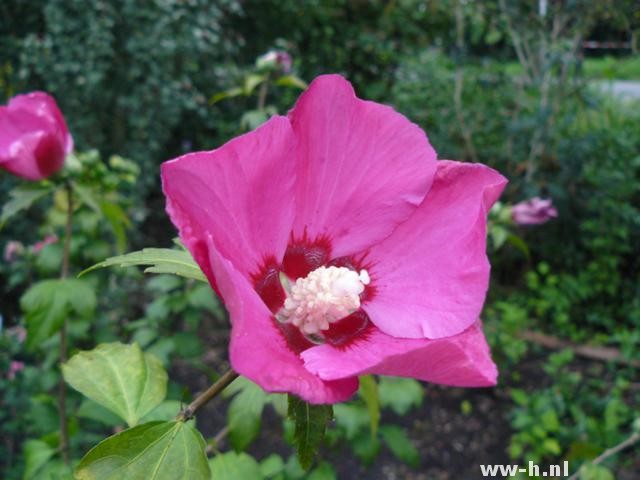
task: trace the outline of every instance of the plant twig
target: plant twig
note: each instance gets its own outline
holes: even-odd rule
[[[603,462],[608,458],[633,445],[640,442],[640,433],[635,432],[629,437],[625,440],[611,448],[607,449],[601,454],[588,464],[592,465],[597,465]],[[583,464],[574,474],[570,476],[567,480],[576,480],[579,478],[585,467]]]
[[[553,336],[529,330],[524,330],[517,335],[521,338],[550,349],[570,349],[576,354],[590,359],[604,361],[610,361],[638,368],[640,368],[640,361],[633,359],[624,358],[618,349],[610,347],[598,347],[586,345],[577,345]]]
[[[69,273],[70,253],[72,230],[73,202],[73,190],[71,184],[67,183],[65,187],[67,199],[66,223],[60,279],[66,279]],[[61,434],[60,447],[65,464],[69,464],[69,439],[66,410],[66,385],[63,377],[61,375],[58,391],[58,405],[60,421],[60,430]],[[60,337],[60,350],[59,357],[60,365],[67,361],[67,320],[65,316],[59,333]]]
[[[231,383],[238,377],[237,373],[231,369],[229,369],[212,385],[204,392],[199,395],[176,416],[176,421],[186,421],[194,417],[195,413],[203,406],[219,394]]]
[[[267,76],[260,86],[258,97],[257,106],[257,110],[263,111],[265,107],[266,99],[268,91],[269,84],[270,78],[270,74],[267,74]]]

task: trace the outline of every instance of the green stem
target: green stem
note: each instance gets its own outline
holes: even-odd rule
[[[176,417],[176,421],[187,421],[192,418],[199,409],[219,394],[240,375],[231,369],[229,369],[212,385],[204,392],[195,398],[193,402],[183,409]]]
[[[67,195],[67,201],[66,222],[62,262],[60,278],[64,279],[68,277],[69,271],[71,238],[72,234],[73,196],[73,190],[70,183],[66,183],[65,188]],[[66,386],[64,380],[61,375],[58,390],[58,405],[60,421],[60,432],[61,436],[60,443],[60,449],[65,463],[69,465],[69,437],[66,410]],[[67,320],[65,316],[63,324],[60,330],[60,353],[59,355],[60,365],[67,361]]]

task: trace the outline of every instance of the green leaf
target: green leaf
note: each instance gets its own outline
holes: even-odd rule
[[[209,103],[214,104],[220,101],[225,99],[234,97],[244,95],[244,89],[239,87],[235,87],[215,94],[210,98]]]
[[[109,258],[81,272],[79,276],[83,275],[96,269],[115,266],[126,267],[147,265],[145,272],[152,273],[165,273],[172,274],[205,282],[207,279],[189,253],[183,250],[179,250],[160,248],[145,248],[143,250]]]
[[[250,96],[256,87],[266,80],[266,75],[254,74],[250,74],[245,77],[244,82],[244,87],[243,92],[245,96]]]
[[[347,439],[351,440],[370,424],[370,417],[364,406],[356,404],[341,403],[334,406],[334,414],[337,425],[344,430]]]
[[[116,203],[106,201],[102,201],[99,205],[102,213],[109,223],[116,240],[117,251],[122,252],[126,250],[127,241],[126,228],[130,228],[130,221],[124,210]]]
[[[236,387],[243,386],[242,390],[232,399],[227,412],[227,423],[229,430],[229,440],[234,449],[238,451],[246,449],[249,445],[258,435],[260,430],[261,418],[263,409],[268,399],[268,395],[257,385],[242,377],[233,382]]]
[[[294,443],[296,447],[299,461],[303,469],[308,470],[312,463],[317,450],[321,443],[325,432],[328,421],[332,418],[333,413],[331,405],[312,405],[304,401],[293,395],[289,395],[288,414],[294,421],[295,426],[294,435]]]
[[[413,407],[419,407],[422,403],[424,396],[424,388],[419,382],[413,379],[380,376],[379,379],[379,396],[381,405],[386,408],[390,408],[398,415],[404,415]]]
[[[294,75],[285,75],[287,76],[282,76],[278,78],[275,82],[276,85],[281,86],[302,89],[300,90],[304,90],[309,86],[305,81]]]
[[[395,456],[400,460],[415,468],[419,465],[419,454],[416,448],[407,437],[405,431],[397,425],[385,425],[380,428],[381,435],[386,444]]]
[[[55,450],[46,442],[39,440],[27,440],[23,445],[23,453],[25,460],[25,468],[23,476],[23,480],[30,480],[40,478],[36,475],[50,459],[55,454]]]
[[[210,472],[205,453],[205,443],[200,433],[188,424],[181,422],[150,422],[124,431],[101,442],[87,453],[80,462],[75,471],[75,480],[115,480],[134,479],[157,480],[211,480]]]
[[[283,471],[285,465],[281,456],[277,454],[271,454],[260,462],[260,470],[263,477],[268,478],[274,477]]]
[[[355,454],[365,465],[369,465],[374,461],[378,454],[381,447],[378,437],[373,437],[367,432],[362,432],[351,440],[350,444]]]
[[[165,400],[143,417],[140,422],[144,423],[154,421],[170,421],[175,418],[183,406],[183,403],[177,400]]]
[[[580,480],[615,480],[614,474],[607,468],[601,465],[596,465],[590,464],[583,467],[580,472]]]
[[[216,480],[237,480],[244,479],[259,480],[264,478],[259,465],[254,458],[245,453],[229,452],[217,455],[209,461],[209,466],[211,470],[211,479]]]
[[[528,246],[522,237],[513,234],[509,234],[505,240],[517,249],[522,252],[527,259],[530,259],[530,251]]]
[[[323,462],[311,472],[307,478],[307,480],[335,480],[337,477],[336,473],[333,467],[329,463]]]
[[[370,416],[370,423],[371,435],[376,436],[380,419],[380,403],[378,393],[378,385],[375,379],[372,375],[360,376],[360,384],[359,395],[363,398]]]
[[[54,185],[46,183],[44,184],[25,184],[17,187],[8,192],[9,200],[4,204],[0,218],[0,230],[8,219],[23,210],[27,209],[36,201],[54,190]]]
[[[78,417],[90,419],[101,423],[107,426],[111,426],[122,425],[122,419],[101,405],[89,399],[85,399],[75,413]]]
[[[117,343],[101,344],[93,350],[80,352],[73,356],[62,368],[64,378],[67,383],[84,395],[110,410],[126,421],[129,426],[135,426],[140,419],[160,404],[166,395],[167,375],[159,359],[152,355],[144,353],[137,344],[127,345]]]
[[[47,280],[36,283],[20,298],[21,306],[24,312],[28,330],[27,341],[27,347],[31,349],[49,338],[62,327],[64,321],[69,315],[74,314],[85,318],[91,316],[96,307],[96,298],[92,288],[83,281],[76,279],[63,279],[58,280]]]

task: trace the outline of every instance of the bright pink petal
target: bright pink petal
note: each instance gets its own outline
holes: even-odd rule
[[[53,97],[44,92],[36,92],[16,96],[8,103],[8,108],[16,111],[20,110],[27,111],[47,122],[52,130],[55,132],[64,148],[64,152],[67,154],[73,150],[73,140],[70,134],[64,117],[58,107]]]
[[[499,173],[483,165],[440,160],[433,185],[427,196],[416,212],[389,237],[369,250],[370,273],[375,292],[363,306],[373,323],[384,332],[395,337],[416,338],[438,338],[452,336],[465,330],[479,318],[488,287],[490,266],[486,254],[486,218],[489,210],[504,188],[506,181]]]
[[[357,253],[388,236],[398,224],[405,220],[421,202],[431,185],[435,169],[436,154],[423,131],[390,107],[358,99],[349,83],[338,75],[319,76],[300,98],[289,115],[298,141],[298,178],[297,191],[298,205],[294,231],[295,237],[314,239],[327,236],[331,239],[334,257]]]
[[[19,95],[13,98],[6,107],[0,107],[0,167],[29,180],[39,180],[47,177],[59,170],[63,165],[66,154],[72,149],[73,143],[64,119],[53,98],[42,92],[35,92],[24,95]]]
[[[463,332],[452,337],[434,340],[424,339],[404,339],[392,337],[373,327],[364,335],[350,343],[347,347],[334,347],[328,344],[313,347],[301,353],[306,368],[311,372],[326,380],[332,380],[364,374],[378,374],[413,378],[439,384],[467,387],[491,386],[496,384],[497,370],[493,362],[479,321]]]
[[[325,381],[305,369],[300,358],[288,346],[284,338],[274,323],[273,316],[253,289],[246,278],[238,272],[230,262],[219,255],[214,246],[210,247],[210,258],[220,292],[230,315],[232,326],[230,349],[230,358],[232,366],[236,371],[253,381],[269,392],[286,392],[293,393],[312,403],[334,403],[344,401],[353,395],[359,386],[357,377],[331,381]]]
[[[215,246],[225,258],[231,260],[236,268],[247,277],[256,272],[266,258],[274,258],[279,264],[284,253],[293,223],[295,203],[294,189],[295,181],[294,152],[295,140],[288,119],[284,117],[274,117],[256,130],[236,138],[213,151],[188,154],[162,164],[163,189],[167,198],[167,210],[174,224],[178,227],[182,240],[213,283],[205,240],[210,234],[213,238]]]

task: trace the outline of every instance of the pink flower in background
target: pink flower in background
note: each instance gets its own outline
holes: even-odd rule
[[[546,223],[549,220],[558,216],[556,208],[554,207],[551,199],[542,199],[538,197],[533,197],[531,199],[517,203],[512,208],[512,218],[515,223],[521,225],[534,225]]]
[[[43,240],[36,243],[31,247],[33,253],[38,253],[45,247],[52,244],[56,243],[59,239],[57,235],[53,234],[48,234]]]
[[[272,50],[257,58],[256,65],[258,69],[276,70],[282,74],[287,74],[291,72],[292,66],[292,58],[290,54],[283,50]]]
[[[23,343],[26,339],[27,333],[26,329],[23,327],[18,325],[18,326],[11,327],[6,330],[8,336],[13,336],[19,343]]]
[[[358,388],[358,376],[369,373],[401,376],[455,386],[488,386],[496,383],[497,370],[491,359],[479,319],[487,289],[490,269],[486,253],[486,215],[507,182],[500,174],[483,165],[438,160],[423,131],[390,107],[358,99],[349,83],[338,75],[317,77],[287,116],[275,116],[256,130],[235,139],[213,151],[188,154],[163,164],[162,177],[168,212],[183,241],[226,304],[232,324],[230,358],[234,369],[269,391],[292,392],[313,403],[332,403],[348,399]]]
[[[10,263],[16,260],[19,255],[24,251],[24,246],[21,242],[17,241],[9,241],[6,245],[3,253],[3,257],[6,262]]]
[[[35,92],[13,97],[6,106],[0,106],[0,167],[14,174],[29,180],[41,180],[55,173],[63,166],[65,157],[73,149],[73,141],[64,119],[53,98],[44,92]]]
[[[7,377],[10,381],[11,380],[15,379],[17,373],[23,370],[25,366],[25,364],[21,361],[11,361],[8,372],[7,373]]]
[[[288,52],[284,51],[276,51],[276,62],[280,67],[282,73],[286,74],[291,72],[292,66],[292,57]]]

